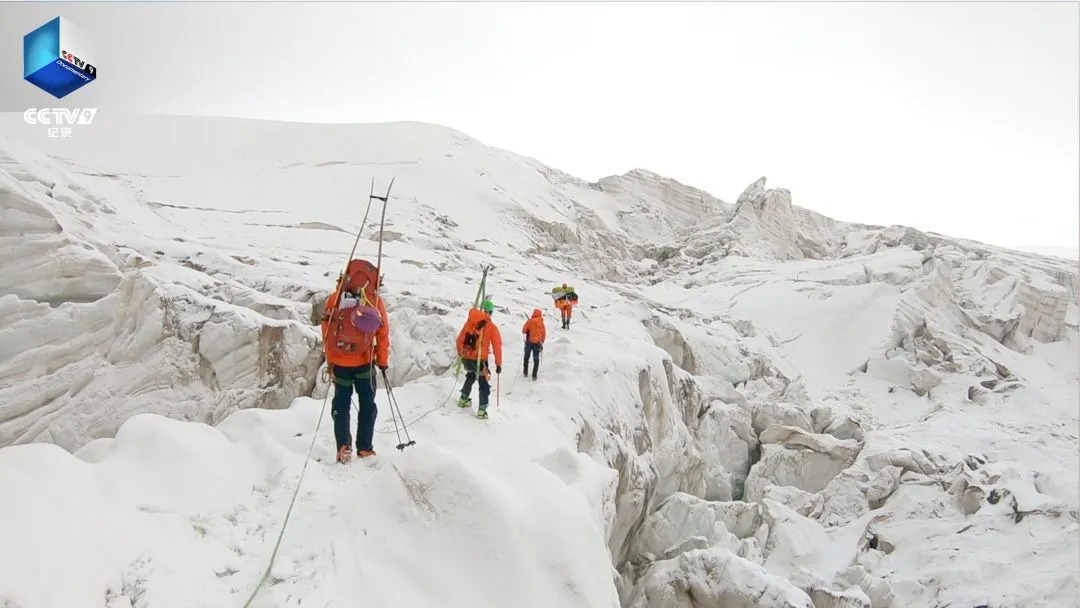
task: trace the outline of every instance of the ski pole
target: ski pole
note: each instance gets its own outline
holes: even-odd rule
[[[402,452],[407,447],[417,444],[411,438],[406,425],[405,418],[393,394],[388,377],[385,370],[380,370],[388,396],[388,400],[390,404],[392,419],[394,420],[395,430],[399,443],[396,447]],[[401,436],[398,430],[397,418],[401,418],[401,430],[405,432],[406,442],[401,442]]]
[[[399,443],[396,447],[400,450],[404,451],[403,445],[401,441],[401,435],[398,426],[397,417],[392,399],[392,394],[387,386],[388,400],[390,407],[390,411],[395,430],[395,434]],[[404,419],[402,419],[402,424],[404,424]]]

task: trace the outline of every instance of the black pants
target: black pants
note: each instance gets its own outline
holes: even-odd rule
[[[529,375],[529,360],[531,355],[533,362],[533,368],[532,377],[536,378],[540,360],[541,344],[537,343],[526,342],[524,351],[523,374],[527,376]]]
[[[478,379],[479,381],[479,408],[483,409],[487,407],[490,393],[490,384],[485,373],[487,366],[486,361],[480,361],[478,367],[476,359],[467,359],[463,361],[463,365],[467,373],[462,387],[461,396],[462,399],[469,399],[473,384]]]
[[[359,403],[356,438],[356,451],[373,451],[373,433],[378,411],[375,401],[375,395],[377,386],[376,375],[377,368],[373,365],[360,367],[349,367],[333,366],[332,371],[334,379],[334,393],[331,410],[337,447],[349,446],[352,442],[350,424],[351,398],[355,388]]]

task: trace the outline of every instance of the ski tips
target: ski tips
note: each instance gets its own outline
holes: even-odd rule
[[[384,203],[387,203],[389,198],[392,187],[397,176],[392,177],[384,195],[374,195],[374,178],[373,178],[371,194],[369,196],[370,199],[378,200]],[[385,213],[385,206],[384,211]]]

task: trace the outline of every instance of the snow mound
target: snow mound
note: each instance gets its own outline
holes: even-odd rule
[[[309,437],[322,403],[300,399],[287,411],[245,410],[227,417],[217,428],[140,413],[123,424],[115,439],[99,440],[74,456],[46,443],[0,449],[0,485],[17,490],[19,499],[0,504],[0,517],[19,528],[5,528],[3,556],[20,556],[4,563],[0,600],[18,606],[93,605],[124,606],[237,605],[262,573],[255,566],[268,558]],[[254,605],[280,605],[291,597],[333,604],[348,603],[361,596],[372,604],[424,605],[437,595],[448,592],[461,605],[518,605],[526,596],[530,605],[613,606],[610,574],[593,566],[608,559],[601,536],[580,492],[544,467],[514,460],[504,478],[460,454],[433,446],[418,446],[390,462],[362,463],[349,473],[326,465],[309,467],[295,517],[284,539],[282,556],[271,573],[275,589]],[[52,559],[59,545],[83,565],[64,577],[64,584],[48,584],[40,565]],[[333,442],[321,441],[315,456],[332,463]],[[319,508],[310,508],[316,496],[325,498]]]
[[[0,116],[0,287],[0,485],[17,498],[0,502],[0,570],[0,602],[24,607],[101,604],[111,607],[239,605],[257,588],[296,490],[296,503],[257,606],[403,602],[408,605],[919,607],[945,605],[1065,605],[1077,585],[1080,495],[1076,463],[1080,278],[1074,263],[903,228],[845,224],[794,206],[790,192],[756,181],[733,204],[641,169],[593,184],[433,124],[307,125],[221,119],[103,116],[84,137],[48,141],[15,116]],[[316,319],[364,217],[367,188],[384,189],[393,177],[382,261],[392,325],[390,387],[380,386],[375,459],[334,466]],[[487,422],[454,407],[453,339],[475,294],[479,266],[486,263],[507,351]],[[517,328],[559,282],[575,283],[583,298],[568,332],[551,321],[538,383],[522,377]],[[393,390],[416,446],[397,452],[399,426],[390,417],[387,387]],[[54,545],[89,566],[56,579]],[[359,254],[374,259],[378,248],[370,217],[360,237]]]

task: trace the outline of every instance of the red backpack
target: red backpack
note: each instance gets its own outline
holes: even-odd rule
[[[373,355],[375,335],[382,325],[382,317],[377,306],[379,283],[378,269],[367,260],[353,259],[348,265],[337,302],[328,302],[328,306],[333,306],[333,310],[328,310],[328,322],[325,343],[328,359],[340,360],[341,356]]]

